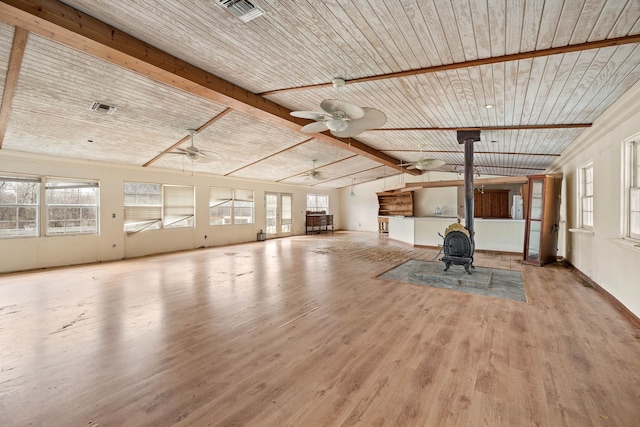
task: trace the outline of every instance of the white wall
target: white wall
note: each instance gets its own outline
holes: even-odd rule
[[[552,166],[548,172],[562,172],[564,176],[561,212],[562,216],[559,248],[563,256],[582,272],[611,294],[636,315],[640,317],[640,280],[638,276],[640,261],[640,248],[635,247],[627,240],[622,239],[623,196],[622,161],[622,153],[623,142],[635,135],[640,136],[640,85],[637,85],[627,93],[574,142]],[[594,222],[593,233],[573,232],[568,230],[578,227],[577,216],[577,169],[589,161],[593,161],[594,179]]]
[[[150,168],[129,167],[98,162],[65,160],[0,150],[0,174],[6,173],[73,178],[97,179],[100,183],[100,206],[99,211],[100,231],[99,235],[79,235],[0,239],[0,272],[7,272],[121,259],[166,252],[255,241],[257,232],[265,227],[264,192],[269,191],[293,194],[293,220],[294,234],[305,234],[306,193],[328,194],[330,211],[334,216],[335,229],[339,229],[341,224],[339,191],[236,179],[210,175]],[[124,232],[123,213],[123,185],[124,181],[145,182],[196,186],[196,226],[192,228],[149,230],[127,236]],[[255,190],[255,224],[243,225],[209,226],[208,202],[210,186],[251,189]]]
[[[416,182],[450,180],[458,180],[456,173],[430,172],[420,176],[415,176],[406,174],[393,176],[354,186],[355,197],[349,197],[351,187],[343,188],[340,193],[341,207],[342,229],[354,231],[378,231],[378,201],[376,193],[401,187],[407,182]],[[416,190],[414,194],[414,216],[421,216],[434,215],[436,206],[445,207],[449,210],[454,210],[457,202],[457,187],[446,187],[444,188],[428,188]],[[456,216],[455,210],[450,216]]]
[[[524,238],[525,220],[499,219],[476,219],[474,225],[476,249],[521,253],[524,245]],[[456,222],[452,218],[440,217],[417,217],[413,218],[390,218],[389,225],[389,237],[416,246],[429,246],[434,247],[441,246],[443,242],[443,236],[448,226]]]
[[[457,206],[458,204],[458,187],[439,187],[434,188],[427,188],[414,191],[414,210],[415,216],[431,216],[436,215],[436,209],[439,208],[442,216],[456,217],[458,212]]]

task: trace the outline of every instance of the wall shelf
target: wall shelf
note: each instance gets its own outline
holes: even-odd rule
[[[379,207],[378,216],[414,216],[414,211],[413,192],[386,191],[377,193]]]

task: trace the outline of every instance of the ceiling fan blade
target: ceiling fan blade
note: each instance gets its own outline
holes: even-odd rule
[[[344,138],[356,136],[369,129],[374,129],[383,126],[386,122],[387,119],[385,114],[381,111],[375,108],[363,107],[365,114],[362,118],[350,121],[348,127],[342,131],[332,131],[331,133],[335,136]]]
[[[333,116],[337,115],[339,117],[342,112],[351,120],[357,120],[365,115],[365,111],[363,108],[345,101],[336,99],[326,99],[321,102],[321,108],[325,111]]]
[[[416,163],[416,167],[421,170],[423,171],[428,170],[436,170],[442,166],[446,164],[446,162],[440,159],[430,159],[420,158]]]
[[[411,165],[406,168],[407,170],[411,170],[418,169],[418,167],[414,164]]]
[[[207,150],[199,150],[199,153],[202,153],[207,156],[206,157],[212,159],[210,160],[218,159],[222,159],[222,155],[219,154],[219,153]]]
[[[317,121],[322,120],[323,120],[328,116],[324,113],[312,111],[292,111],[290,114],[291,116],[308,119]]]
[[[317,133],[322,132],[328,130],[328,128],[325,122],[315,122],[306,125],[301,128],[301,131],[305,133]]]
[[[191,161],[193,161],[197,163],[209,163],[214,161],[216,159],[211,158],[207,156],[201,156]]]

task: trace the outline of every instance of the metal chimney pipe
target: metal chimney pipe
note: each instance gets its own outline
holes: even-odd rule
[[[464,181],[465,203],[465,226],[469,232],[472,242],[474,242],[474,188],[473,165],[474,143],[474,139],[466,139],[464,142]]]
[[[465,226],[469,232],[472,243],[475,245],[474,236],[474,179],[473,175],[474,171],[473,159],[474,155],[474,141],[480,141],[480,131],[457,131],[457,137],[459,144],[464,144],[464,179],[465,201]]]

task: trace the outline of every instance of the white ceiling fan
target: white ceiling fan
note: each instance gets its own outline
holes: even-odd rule
[[[197,133],[195,129],[188,129],[191,136],[191,144],[186,148],[178,147],[175,149],[179,151],[170,151],[166,154],[175,154],[183,156],[189,160],[193,162],[203,163],[207,163],[212,161],[216,159],[220,159],[221,157],[219,154],[212,151],[198,149],[194,144],[194,137]]]
[[[345,80],[341,78],[335,78],[331,81],[336,89],[336,99],[324,99],[320,105],[323,111],[321,112],[309,111],[294,111],[289,114],[295,117],[308,119],[316,121],[302,127],[301,131],[307,133],[313,133],[322,132],[328,130],[335,136],[345,138],[355,136],[369,129],[374,129],[384,125],[386,122],[386,115],[378,109],[366,107],[361,107],[339,99],[339,89],[345,85]]]
[[[319,180],[324,180],[328,179],[328,176],[323,172],[319,171],[315,169],[315,165],[317,160],[312,160],[312,170],[303,174],[305,176],[305,180],[310,180],[314,181]]]
[[[423,152],[424,144],[421,144],[420,152],[420,156],[416,161],[412,162],[403,162],[397,166],[403,167],[407,165],[406,169],[411,170],[417,169],[422,171],[433,170],[438,170],[447,163],[441,159],[429,158],[425,158]]]
[[[421,156],[417,161],[413,162],[402,163],[397,166],[407,166],[406,169],[410,170],[417,169],[422,171],[429,170],[436,170],[447,163],[440,159],[429,158],[425,158]]]

